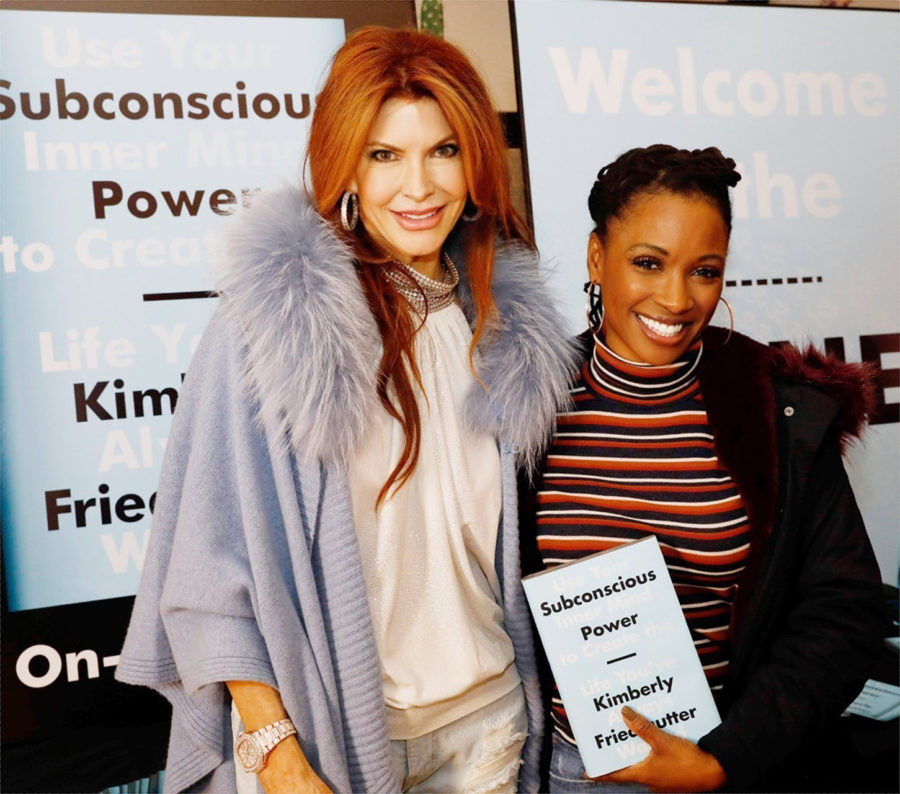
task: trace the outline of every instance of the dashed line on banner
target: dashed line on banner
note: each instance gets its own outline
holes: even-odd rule
[[[787,285],[823,283],[823,276],[804,276],[802,277],[784,277],[749,279],[736,279],[726,280],[725,287],[731,287],[767,286],[772,285],[776,286]]]

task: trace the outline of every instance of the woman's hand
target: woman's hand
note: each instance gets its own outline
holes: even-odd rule
[[[330,794],[330,789],[308,762],[295,735],[282,739],[269,753],[265,768],[258,773],[259,780],[267,794],[296,794],[300,792],[314,794]],[[249,732],[288,716],[277,690],[261,683],[246,681],[227,681],[227,685],[245,728]]]
[[[725,784],[726,774],[715,757],[699,748],[695,743],[662,730],[652,722],[626,705],[621,712],[627,727],[650,746],[651,752],[644,760],[630,766],[594,779],[603,782],[634,782],[646,785],[653,791],[698,792],[715,790]]]
[[[306,759],[294,735],[278,743],[268,756],[266,767],[258,773],[258,777],[267,794],[296,794],[300,792],[312,794],[331,794],[330,788],[315,772]]]

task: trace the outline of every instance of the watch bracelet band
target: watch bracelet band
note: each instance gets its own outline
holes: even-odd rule
[[[284,739],[297,733],[296,729],[290,719],[281,719],[252,732],[253,735],[259,738],[265,757],[276,745]]]

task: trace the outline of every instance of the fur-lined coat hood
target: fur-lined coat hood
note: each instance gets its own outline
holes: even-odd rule
[[[773,351],[772,369],[774,377],[779,380],[805,383],[818,389],[837,402],[840,407],[833,429],[840,435],[842,451],[846,449],[853,441],[860,438],[877,404],[875,373],[873,366],[866,364],[845,362],[833,355],[825,355],[811,344],[803,350],[788,344]]]
[[[376,404],[375,384],[381,344],[379,334],[356,275],[353,254],[309,204],[301,188],[288,188],[257,196],[228,234],[222,264],[215,273],[217,287],[223,296],[222,308],[242,330],[247,364],[245,383],[259,403],[262,422],[287,434],[294,452],[304,462],[320,459],[327,463],[347,463],[364,431],[369,413]],[[515,449],[526,469],[533,468],[547,440],[557,412],[568,404],[568,387],[575,364],[575,352],[563,333],[565,325],[547,295],[534,252],[517,242],[498,245],[494,271],[493,292],[501,326],[481,342],[474,362],[485,389],[476,384],[467,400],[466,419],[475,430],[493,433]],[[473,306],[467,283],[464,256],[454,257],[460,273],[458,295],[467,318],[472,319]]]
[[[717,454],[739,486],[755,532],[768,534],[774,526],[777,488],[781,465],[776,438],[778,425],[789,418],[791,422],[782,429],[802,434],[804,445],[814,449],[830,437],[837,437],[843,449],[860,435],[874,406],[874,388],[871,370],[866,365],[846,363],[832,356],[825,356],[810,346],[804,351],[790,345],[775,349],[737,333],[730,335],[722,328],[710,327],[704,331],[704,347],[698,374],[710,422],[715,431]]]

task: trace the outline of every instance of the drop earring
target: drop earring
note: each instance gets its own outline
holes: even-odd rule
[[[586,312],[589,329],[596,339],[600,332],[602,325],[604,316],[601,289],[599,284],[589,281],[584,284],[584,290],[587,294],[586,301]]]

